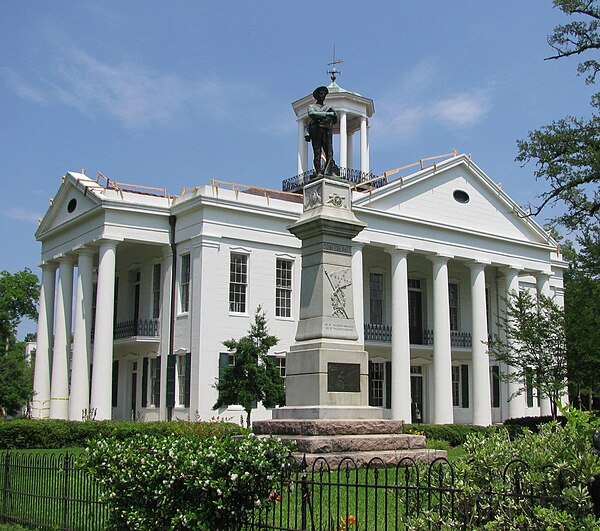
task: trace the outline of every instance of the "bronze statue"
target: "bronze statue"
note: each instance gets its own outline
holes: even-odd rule
[[[324,104],[324,101],[329,91],[326,86],[320,86],[313,91],[313,96],[317,102],[308,107],[308,111],[309,121],[305,137],[306,141],[311,141],[314,155],[313,162],[315,173],[323,175],[339,175],[339,170],[333,159],[333,145],[332,136],[334,123],[337,123],[337,115],[335,110],[331,107]],[[323,152],[325,159],[324,163],[321,161]]]

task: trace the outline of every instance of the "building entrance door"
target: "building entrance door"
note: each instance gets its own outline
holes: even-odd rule
[[[418,283],[419,289],[409,289],[408,295],[409,309],[409,328],[410,344],[423,344],[423,336],[422,303],[422,293],[420,289],[420,280],[412,280],[410,284],[414,285]]]
[[[422,367],[418,366],[411,366],[411,407],[412,423],[420,423],[424,422],[423,414],[424,410],[423,395],[423,382]]]

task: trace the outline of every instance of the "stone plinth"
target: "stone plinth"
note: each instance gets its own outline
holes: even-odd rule
[[[406,458],[410,458],[417,462],[430,462],[439,457],[446,457],[446,451],[425,449],[426,437],[418,435],[403,434],[403,421],[385,420],[266,420],[253,423],[253,431],[258,435],[273,435],[285,442],[294,441],[296,445],[295,457],[300,462],[304,457],[309,465],[320,459],[324,459],[330,467],[335,468],[346,458],[351,458],[358,468],[364,467],[374,458],[380,459],[374,464],[390,466],[396,465]]]

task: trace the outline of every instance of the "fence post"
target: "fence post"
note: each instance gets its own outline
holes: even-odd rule
[[[309,491],[308,487],[307,472],[307,465],[306,458],[304,455],[301,467],[302,467],[301,476],[301,493],[302,497],[301,508],[301,529],[304,531],[307,529],[307,510]]]
[[[64,482],[63,498],[62,517],[62,529],[67,529],[68,502],[69,500],[69,490],[70,470],[71,458],[68,453],[64,455],[64,471],[65,475]]]
[[[0,520],[4,521],[7,515],[8,505],[8,501],[10,481],[10,453],[6,452],[4,463],[5,464],[4,477],[3,496],[2,519]]]

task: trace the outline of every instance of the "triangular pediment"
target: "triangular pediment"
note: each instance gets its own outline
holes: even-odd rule
[[[364,208],[374,213],[378,211],[390,215],[395,215],[407,220],[478,234],[542,244],[549,244],[549,237],[539,225],[525,214],[517,204],[477,166],[466,155],[460,155],[404,178],[391,182],[387,185],[354,200],[354,208]]]
[[[93,189],[98,186],[95,181],[82,174],[68,172],[65,176],[61,185],[49,208],[41,221],[36,233],[36,237],[54,230],[59,227],[65,227],[89,215],[101,205],[101,200],[94,194]]]

